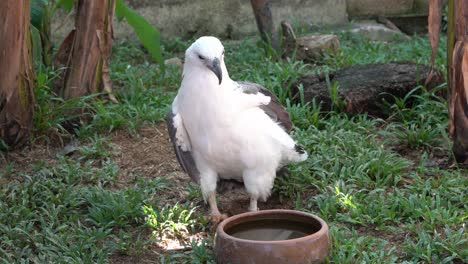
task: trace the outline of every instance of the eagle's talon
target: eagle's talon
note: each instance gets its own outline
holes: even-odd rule
[[[210,222],[215,226],[216,226],[222,221],[227,218],[229,217],[225,214],[218,213],[220,214],[211,214],[210,217]]]

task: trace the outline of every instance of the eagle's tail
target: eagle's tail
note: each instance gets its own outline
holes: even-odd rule
[[[305,161],[308,157],[308,154],[304,148],[304,147],[296,143],[292,149],[289,149],[286,155],[288,161],[293,163]]]

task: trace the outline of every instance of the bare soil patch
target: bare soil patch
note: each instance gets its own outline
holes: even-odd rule
[[[165,201],[170,205],[187,202],[189,198],[187,189],[191,181],[190,177],[181,170],[175,155],[172,144],[170,141],[165,123],[160,123],[154,126],[148,126],[143,128],[138,131],[138,135],[131,135],[125,131],[117,131],[111,138],[112,147],[114,154],[113,159],[118,165],[120,169],[120,173],[117,182],[113,188],[125,188],[136,183],[139,177],[149,178],[162,177],[166,177],[170,184],[170,190],[164,191],[159,194],[158,199]],[[249,204],[249,197],[241,184],[231,184],[227,187],[225,186],[218,195],[218,205],[221,212],[231,215],[242,213],[247,211]],[[142,254],[131,256],[119,254],[113,254],[109,259],[111,263],[159,263],[161,257],[165,255],[187,250],[191,248],[172,250],[168,250],[157,245],[155,245]],[[284,199],[281,201],[277,194],[273,194],[266,202],[259,201],[258,205],[260,209],[290,209],[294,208],[294,201]],[[204,215],[208,217],[209,211],[208,207],[200,198],[193,201],[200,207],[199,211]],[[213,237],[215,230],[213,226],[209,226],[208,233],[202,233],[196,240]]]
[[[117,187],[122,188],[134,183],[137,177],[151,178],[167,176],[177,182],[190,182],[189,178],[184,176],[178,164],[164,123],[161,123],[154,126],[150,126],[144,127],[138,130],[138,135],[132,135],[123,130],[117,131],[111,138],[112,148],[114,153],[113,160],[119,165],[120,173]]]
[[[0,186],[6,184],[10,181],[15,179],[15,175],[20,172],[27,173],[32,171],[31,165],[36,164],[42,162],[47,166],[55,166],[57,159],[54,155],[62,148],[59,146],[53,146],[55,145],[40,143],[42,144],[35,144],[24,147],[10,152],[0,153],[0,171],[4,171],[10,166],[14,168],[10,175],[5,175],[4,177],[0,177]]]

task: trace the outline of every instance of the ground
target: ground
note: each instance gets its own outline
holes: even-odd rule
[[[173,205],[177,203],[184,203],[190,199],[187,187],[192,184],[190,178],[182,171],[174,154],[172,144],[169,139],[165,122],[161,122],[154,125],[142,127],[138,131],[136,135],[123,130],[117,131],[111,134],[109,140],[112,157],[120,169],[118,176],[110,189],[125,189],[137,182],[137,177],[144,177],[151,178],[164,177],[171,183],[171,189],[158,193],[160,201],[168,205]],[[180,252],[190,253],[191,249],[190,244],[191,240],[198,241],[205,239],[210,239],[214,236],[215,230],[210,224],[206,231],[193,234],[186,234],[178,239],[170,238],[164,243],[156,243],[148,248],[141,254],[131,255],[116,253],[109,256],[110,263],[160,263],[160,259],[166,255],[171,255]],[[27,164],[43,161],[50,167],[57,163],[56,155],[63,151],[62,145],[53,147],[43,144],[38,144],[22,150],[10,153],[0,164],[2,166],[6,166],[6,162],[15,164],[19,167],[27,168]],[[248,206],[249,198],[244,190],[238,186],[231,190],[224,190],[218,197],[219,207],[222,212],[233,215],[245,212]],[[385,249],[396,248],[397,253],[403,254],[399,247],[408,236],[404,231],[394,232],[376,230],[373,225],[357,227],[358,235],[384,239],[389,242]],[[274,193],[266,202],[259,202],[259,208],[264,209],[296,209],[295,201],[289,198],[280,199],[278,193]],[[454,166],[453,162],[449,161],[448,153],[440,151],[428,162],[433,166],[450,168]],[[419,160],[422,153],[400,145],[394,150],[414,161]],[[201,215],[208,215],[208,206],[198,197],[195,204],[200,207]],[[314,191],[310,191],[303,196],[308,197],[314,195]],[[144,235],[151,236],[149,229]]]
[[[173,205],[177,203],[185,203],[190,198],[187,189],[192,179],[182,171],[175,156],[167,131],[165,122],[161,122],[152,126],[146,126],[139,129],[137,135],[131,134],[124,130],[117,131],[110,136],[109,140],[112,157],[120,169],[118,176],[110,188],[115,190],[124,189],[135,184],[140,177],[150,178],[165,177],[171,184],[171,189],[157,194],[160,201],[168,205]],[[198,240],[209,239],[215,234],[214,226],[209,226],[208,231],[184,237],[180,241],[172,241],[167,244],[159,243],[148,249],[144,254],[136,255],[112,254],[109,259],[111,263],[159,263],[159,259],[165,254],[190,250],[190,239]],[[0,162],[0,166],[4,168],[8,164],[15,164],[20,168],[27,168],[30,163],[45,162],[47,167],[53,166],[58,162],[56,156],[63,152],[67,147],[37,144],[19,151],[12,152]],[[233,215],[246,212],[249,204],[249,198],[245,191],[238,185],[232,189],[223,191],[218,197],[218,206],[221,211],[229,215]],[[266,203],[259,201],[259,209],[294,209],[293,201],[286,199],[280,200],[277,194],[273,194]],[[208,207],[201,199],[197,199],[196,203],[200,208],[201,215],[209,215]],[[152,233],[148,231],[146,235],[148,236]],[[68,153],[69,156],[77,153]],[[0,182],[1,185],[7,182]]]
[[[202,199],[200,189],[180,170],[163,121],[180,83],[180,69],[168,66],[163,73],[137,43],[116,41],[114,46],[111,76],[119,104],[114,104],[97,99],[65,102],[55,97],[48,86],[55,76],[54,70],[40,71],[38,75],[46,84],[36,90],[37,105],[34,129],[30,143],[16,150],[0,152],[0,263],[32,262],[125,263],[214,263],[213,240],[214,228],[207,220],[208,209]],[[318,71],[333,70],[356,64],[383,63],[395,61],[410,61],[427,64],[430,57],[430,45],[427,36],[393,43],[369,42],[353,35],[340,34],[341,53],[324,57],[324,65],[307,65],[299,61],[279,61],[265,55],[253,39],[232,43],[226,42],[226,59],[231,78],[259,83],[273,91],[286,107],[295,125],[293,137],[309,151],[309,160],[289,167],[288,173],[276,179],[272,196],[264,203],[259,203],[259,209],[284,208],[305,211],[319,216],[329,224],[333,248],[328,263],[462,263],[468,261],[466,229],[466,191],[468,170],[465,165],[454,163],[450,150],[452,145],[447,134],[448,120],[447,101],[436,92],[447,88],[444,84],[430,92],[421,86],[415,87],[411,95],[382,106],[388,118],[382,119],[363,114],[351,116],[338,110],[324,111],[317,104],[291,103],[288,87],[301,77]],[[230,215],[247,211],[248,197],[242,187],[222,192],[218,197],[220,210]],[[73,131],[65,130],[62,122],[69,120],[66,109],[86,108],[81,126]],[[181,55],[191,41],[163,42],[165,59]],[[441,48],[436,66],[444,72],[444,52]]]

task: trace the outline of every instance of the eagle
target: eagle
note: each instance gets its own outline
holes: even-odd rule
[[[249,211],[258,211],[257,200],[265,201],[270,196],[277,171],[286,165],[306,160],[308,155],[304,148],[295,142],[289,134],[293,127],[288,113],[273,93],[258,84],[240,81],[233,81],[229,76],[224,60],[224,48],[220,40],[211,36],[199,37],[186,51],[181,85],[166,118],[168,130],[178,160],[184,172],[200,185],[204,200],[209,204],[211,221],[217,223],[228,216],[219,212],[216,200],[216,188],[219,180],[236,180],[243,183],[250,198]]]

